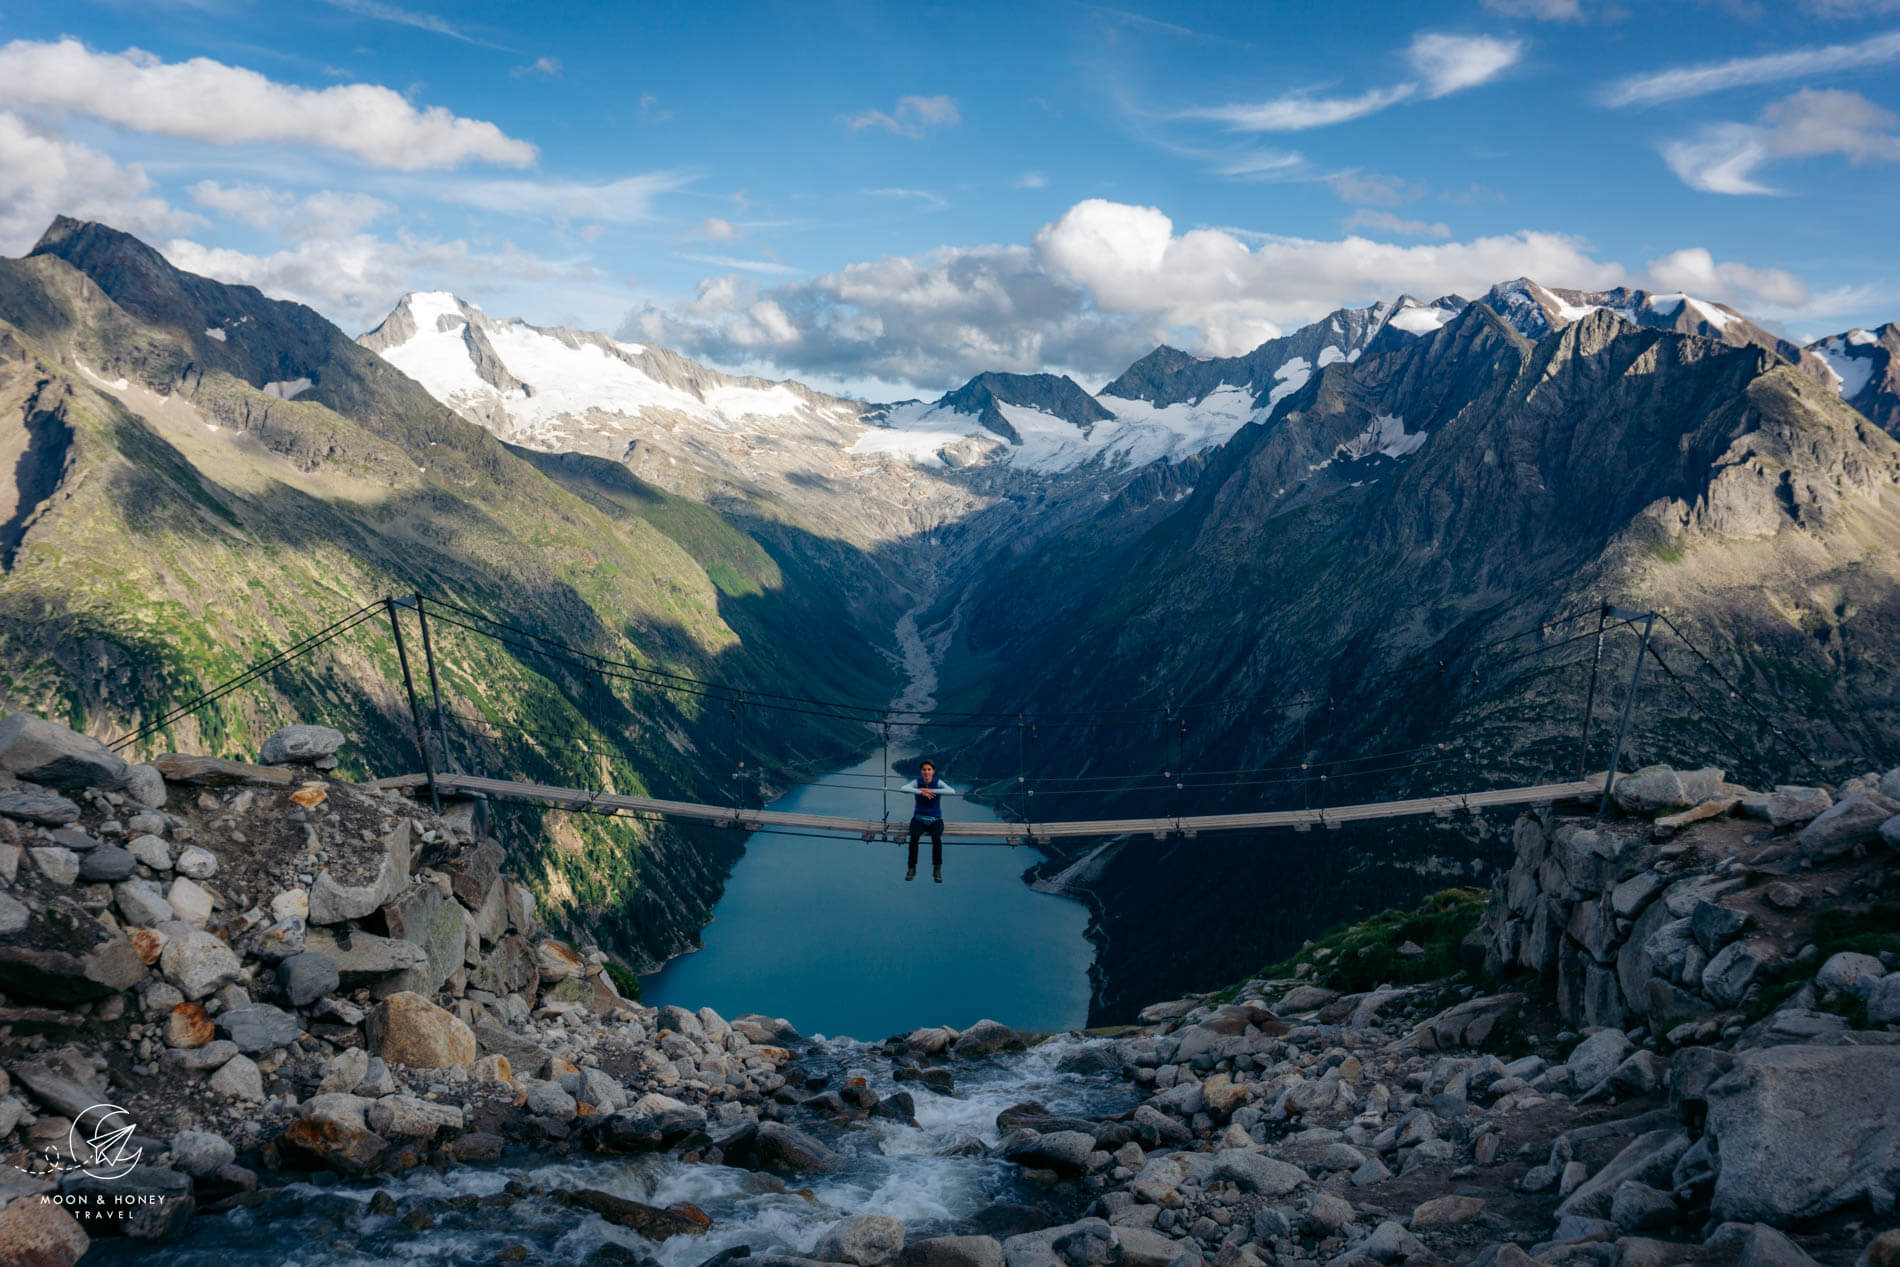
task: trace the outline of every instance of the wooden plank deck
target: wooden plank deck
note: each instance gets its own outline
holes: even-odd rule
[[[1019,823],[945,822],[946,843],[1015,845],[1046,839],[1125,835],[1194,836],[1202,833],[1271,828],[1333,828],[1348,822],[1430,814],[1445,815],[1462,810],[1556,802],[1599,796],[1604,788],[1603,774],[1579,781],[1477,791],[1472,793],[1316,809],[1132,819]],[[748,830],[774,829],[856,836],[863,839],[891,838],[905,831],[908,815],[890,821],[723,806],[596,792],[446,772],[435,777],[438,790],[446,795],[543,803],[559,809],[669,818]],[[417,789],[428,784],[423,774],[407,774],[376,781],[378,788]]]

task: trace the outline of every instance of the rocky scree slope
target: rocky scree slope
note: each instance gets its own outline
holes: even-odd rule
[[[179,272],[140,242],[101,226],[58,221],[32,256],[0,262],[0,431],[19,477],[8,489],[0,611],[0,695],[7,710],[43,709],[92,734],[118,735],[378,596],[424,590],[602,655],[749,686],[871,699],[889,695],[895,677],[877,658],[825,652],[882,640],[899,609],[891,595],[851,593],[852,574],[820,549],[793,549],[749,534],[715,512],[647,485],[617,464],[516,452],[464,420],[306,308]],[[533,655],[438,626],[444,686],[456,710],[479,719],[453,728],[464,767],[697,797],[730,794],[742,744],[727,713],[666,692],[615,692]],[[503,833],[553,923],[594,926],[603,942],[637,962],[653,962],[692,943],[738,846],[724,837],[596,819],[544,824],[530,811]],[[285,667],[258,693],[241,693],[178,722],[160,743],[247,757],[276,726],[299,715],[350,719],[352,772],[395,773],[417,765],[388,632],[371,625],[316,660]],[[858,734],[796,717],[765,761],[768,784],[855,751]]]
[[[1472,966],[1516,963],[1526,885],[1572,947],[1501,993],[1453,978],[1337,990],[1350,975],[1330,939],[1218,998],[1155,1004],[1117,1038],[1074,1044],[1059,1066],[1077,1078],[1120,1075],[1134,1098],[1085,1115],[1026,1100],[998,1113],[991,1141],[961,1144],[1013,1174],[1019,1195],[948,1229],[857,1211],[795,1248],[764,1223],[747,1249],[771,1267],[833,1261],[871,1267],[1331,1264],[1887,1264],[1895,1262],[1893,1108],[1900,1100],[1900,940],[1879,915],[1896,892],[1900,773],[1759,793],[1726,784],[1718,772],[1655,768],[1627,779],[1621,818],[1523,818],[1520,859],[1470,943]],[[565,1230],[599,1217],[610,1236],[562,1237],[549,1262],[634,1263],[720,1230],[696,1205],[648,1203],[588,1184],[583,1158],[665,1157],[682,1169],[742,1168],[755,1201],[902,1142],[920,1113],[1037,1040],[993,1023],[918,1030],[848,1054],[877,1087],[782,1020],[642,1007],[619,996],[597,953],[545,935],[531,900],[463,815],[444,818],[317,770],[342,736],[310,726],[273,736],[268,767],[182,756],[126,773],[81,737],[41,723],[0,734],[0,755],[41,782],[0,791],[0,1156],[0,1251],[8,1260],[70,1265],[106,1236],[190,1244],[206,1220],[239,1208],[254,1231],[310,1209],[280,1189],[314,1173],[377,1188],[365,1210],[391,1253],[487,1217],[525,1230],[566,1209]],[[1641,944],[1704,950],[1696,1015],[1593,1026],[1576,1020],[1564,957],[1596,959],[1588,908],[1670,911]],[[109,1099],[138,1121],[142,1164],[118,1181],[32,1173],[68,1136],[71,1115]],[[530,1177],[464,1200],[402,1179],[425,1166],[446,1173],[499,1161]],[[41,1201],[57,1185],[69,1199],[144,1198],[131,1217],[87,1221],[87,1206]],[[1688,979],[1668,950],[1645,961],[1668,984]],[[1823,952],[1853,925],[1859,950]],[[1720,963],[1760,962],[1746,981]]]
[[[1637,326],[1595,309],[1533,343],[1481,302],[1422,336],[1383,329],[1354,362],[1335,362],[1210,457],[1190,496],[1157,511],[1109,501],[1097,515],[1015,563],[975,596],[945,674],[946,696],[1037,714],[1096,699],[1156,711],[1207,700],[1166,762],[1181,769],[1254,769],[1447,744],[1420,774],[1330,782],[1329,803],[1534,781],[1576,770],[1584,668],[1540,675],[1558,656],[1503,666],[1461,653],[1603,602],[1665,609],[1749,699],[1704,690],[1708,719],[1656,685],[1644,689],[1628,750],[1725,760],[1726,736],[1757,734],[1754,702],[1831,767],[1859,754],[1895,759],[1894,649],[1900,642],[1893,543],[1900,539],[1900,445],[1805,374],[1761,349]],[[1274,882],[1290,844],[1170,845],[1100,855],[1088,886],[1103,906],[1110,987],[1153,964],[1210,984],[1233,970],[1219,955],[1236,948],[1273,958],[1285,906],[1309,901]],[[1161,759],[1155,729],[1100,727],[1045,732],[1035,768],[1075,776],[1149,775]],[[1418,828],[1338,842],[1328,851],[1375,859],[1402,849],[1421,868]],[[1194,810],[1279,806],[1320,789],[1293,785],[1263,802],[1261,792],[1195,793]],[[1158,983],[1150,976],[1098,1006],[1098,1018],[1119,1019]],[[1575,624],[1511,644],[1514,655],[1588,630]],[[1014,751],[975,749],[964,764],[1014,769]],[[1219,935],[1163,934],[1172,908]],[[1305,910],[1306,931],[1353,910]],[[1632,641],[1607,661],[1626,675]],[[1473,855],[1469,842],[1449,848],[1461,869]],[[1792,754],[1763,751],[1746,757],[1771,764]]]

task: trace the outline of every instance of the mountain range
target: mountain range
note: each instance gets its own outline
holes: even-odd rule
[[[45,708],[96,734],[116,733],[377,595],[423,589],[604,654],[775,693],[890,699],[923,640],[948,648],[934,695],[948,705],[1048,716],[1092,708],[1155,718],[1155,724],[1053,726],[1029,737],[1027,761],[1045,778],[1091,781],[1090,810],[1172,811],[1155,775],[1175,771],[1345,770],[1322,790],[1305,775],[1197,783],[1196,809],[1478,786],[1607,759],[1575,750],[1583,652],[1565,619],[1604,600],[1666,611],[1709,663],[1667,640],[1657,650],[1690,677],[1680,698],[1655,677],[1632,723],[1631,756],[1697,754],[1755,780],[1806,774],[1790,743],[1834,775],[1888,757],[1900,720],[1900,447],[1895,325],[1795,345],[1722,305],[1681,294],[1569,291],[1518,278],[1484,294],[1349,307],[1237,357],[1204,358],[1161,346],[1095,392],[1062,374],[984,374],[934,400],[875,404],[714,370],[659,347],[499,318],[444,292],[405,295],[378,328],[354,340],[306,308],[184,273],[124,233],[61,219],[27,258],[0,263],[0,439],[16,473],[0,505],[0,635],[6,708]],[[1496,865],[1505,849],[1480,821],[1304,840],[1117,842],[1045,867],[1096,905],[1099,1019],[1272,958],[1317,926]],[[722,800],[742,762],[782,785],[864,746],[862,730],[788,713],[763,726],[648,687],[608,697],[527,651],[444,637],[445,673],[484,715],[456,740],[463,757],[531,777],[579,778],[559,744],[590,754],[589,773],[622,789]],[[734,855],[732,837],[612,820],[527,815],[510,835],[550,909],[640,965],[690,945]],[[285,716],[368,716],[358,764],[377,773],[415,764],[386,648],[364,640],[318,673],[280,675],[270,700],[231,699],[174,728],[171,739],[240,755]],[[981,787],[1020,772],[1019,735],[927,734]],[[1500,669],[1470,650],[1527,634],[1569,658]],[[1387,752],[1443,754],[1407,764],[1337,764]],[[1629,673],[1627,638],[1605,671]]]

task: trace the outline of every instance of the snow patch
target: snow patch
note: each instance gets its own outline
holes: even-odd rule
[[[1878,343],[1878,336],[1864,329],[1856,328],[1846,334],[1845,339],[1848,344],[1859,346],[1873,345]]]
[[[75,358],[75,364],[86,377],[102,385],[117,391],[123,391],[128,389],[130,385],[128,381],[122,377],[114,380],[108,380],[96,373],[83,363]]]
[[[1681,292],[1668,294],[1652,294],[1644,302],[1646,307],[1660,316],[1668,316],[1679,310],[1688,297]]]
[[[1337,454],[1345,460],[1357,461],[1377,453],[1395,459],[1415,453],[1425,442],[1428,434],[1424,432],[1410,433],[1406,431],[1403,420],[1395,415],[1383,414],[1375,417],[1363,432],[1339,447]]]
[[[1266,408],[1271,409],[1282,399],[1303,387],[1312,375],[1312,364],[1302,357],[1293,357],[1275,371],[1276,384],[1269,392]]]
[[[1719,332],[1723,332],[1733,318],[1712,305],[1691,297],[1685,299],[1692,312]]]
[[[1317,367],[1322,369],[1332,364],[1347,361],[1349,356],[1338,347],[1331,344],[1321,349],[1317,356]]]
[[[261,390],[267,395],[288,401],[293,399],[315,385],[308,377],[300,377],[295,379],[265,383]]]
[[[1845,341],[1837,337],[1816,350],[1834,377],[1839,394],[1846,400],[1858,395],[1870,382],[1874,369],[1873,357],[1854,357],[1846,351],[1847,344],[1852,342],[1851,334]]]
[[[213,339],[222,343],[227,341],[227,333],[222,327],[210,327],[205,329],[204,334],[207,337]]]

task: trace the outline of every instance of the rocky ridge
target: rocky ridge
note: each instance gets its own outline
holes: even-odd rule
[[[1250,1267],[1254,1264],[1887,1264],[1895,1261],[1893,1111],[1900,1097],[1900,957],[1889,917],[1900,837],[1900,772],[1756,794],[1708,772],[1653,767],[1621,780],[1615,817],[1530,813],[1517,824],[1518,859],[1468,943],[1468,958],[1506,983],[1428,979],[1343,993],[1334,951],[1309,945],[1287,974],[1143,1010],[1138,1026],[1064,1049],[1068,1077],[1120,1080],[1133,1098],[1090,1113],[1022,1101],[998,1113],[990,1139],[956,1145],[1007,1162],[1024,1194],[946,1229],[855,1211],[791,1248],[767,1232],[748,1250],[767,1267],[834,1261],[865,1267]],[[1041,1040],[993,1022],[921,1029],[846,1054],[876,1085],[782,1019],[647,1008],[621,996],[599,953],[552,937],[465,812],[431,816],[403,797],[322,774],[345,737],[315,726],[271,737],[272,766],[176,755],[134,768],[57,724],[17,715],[0,724],[0,1023],[0,1258],[71,1264],[101,1235],[156,1242],[192,1235],[193,1219],[243,1208],[267,1227],[286,1180],[311,1173],[377,1186],[367,1209],[419,1238],[476,1208],[402,1187],[401,1175],[529,1158],[666,1156],[675,1164],[751,1171],[747,1192],[781,1192],[913,1129],[922,1107]],[[691,1202],[649,1203],[572,1182],[511,1182],[495,1199],[616,1229],[584,1261],[626,1264],[712,1226]],[[142,1163],[117,1180],[60,1168],[75,1119],[107,1102],[133,1118]],[[1820,953],[1844,923],[1878,930],[1862,949]],[[142,1197],[131,1217],[88,1220],[89,1201]],[[1642,980],[1615,971],[1634,945]]]

